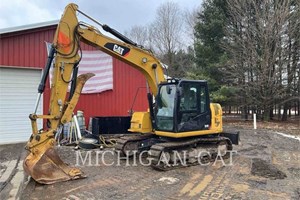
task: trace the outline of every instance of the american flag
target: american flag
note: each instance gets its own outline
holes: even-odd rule
[[[88,80],[85,85],[82,91],[82,93],[99,93],[108,90],[112,90],[113,88],[113,70],[112,57],[105,53],[100,51],[82,51],[82,58],[80,64],[79,62],[79,67],[78,74],[93,73],[95,74],[95,76]]]
[[[113,64],[112,57],[109,55],[105,53],[98,50],[94,51],[82,51],[82,58],[79,64],[79,66],[78,75],[88,73],[93,73],[96,75],[95,76],[89,79],[86,83],[82,91],[82,93],[100,93],[107,90],[112,90],[113,88]],[[47,50],[49,54],[49,52],[51,43],[46,42]],[[51,67],[50,75],[49,80],[51,80],[52,73],[53,67]]]

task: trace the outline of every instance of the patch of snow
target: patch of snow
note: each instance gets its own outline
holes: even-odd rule
[[[168,177],[163,177],[161,178],[157,181],[165,183],[169,185],[177,183],[179,180],[178,178]]]
[[[285,137],[298,140],[300,143],[300,137],[294,136],[295,135],[284,134],[286,133],[275,132],[275,133],[284,137]]]

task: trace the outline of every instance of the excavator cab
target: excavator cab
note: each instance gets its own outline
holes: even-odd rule
[[[182,81],[173,80],[165,83],[160,84],[157,96],[156,97],[156,103],[154,111],[156,130],[159,131],[164,131],[176,133],[181,132],[193,131],[206,130],[209,128],[211,119],[210,104],[207,82],[205,81],[181,80]]]

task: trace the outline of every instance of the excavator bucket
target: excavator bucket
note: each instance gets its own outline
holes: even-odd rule
[[[63,162],[58,155],[54,148],[50,148],[46,150],[46,152],[39,158],[41,159],[36,158],[39,156],[31,153],[27,156],[24,162],[24,170],[36,181],[43,184],[52,184],[58,182],[72,180],[86,177],[83,174],[80,169],[76,168],[72,168]]]

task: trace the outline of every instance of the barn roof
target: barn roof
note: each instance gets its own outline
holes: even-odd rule
[[[12,27],[1,29],[0,30],[0,34],[10,33],[20,31],[28,30],[38,28],[45,27],[53,25],[57,25],[59,21],[60,20],[54,20],[45,22],[30,24],[19,26]]]

